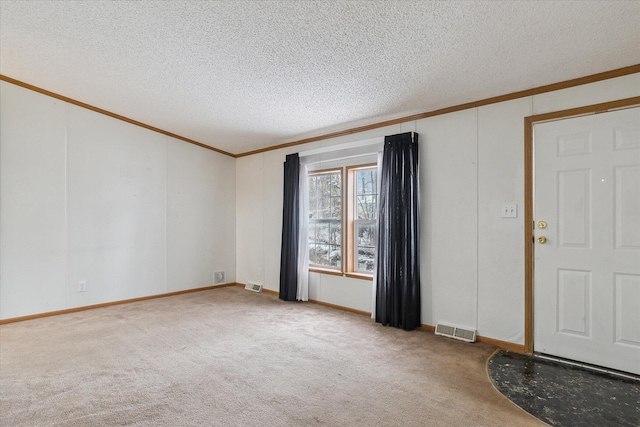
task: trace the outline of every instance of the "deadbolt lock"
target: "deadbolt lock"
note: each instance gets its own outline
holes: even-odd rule
[[[545,244],[547,240],[548,239],[544,236],[541,236],[537,238],[537,241],[541,244]]]
[[[539,229],[545,229],[547,227],[547,223],[544,221],[539,221],[538,224],[537,223]]]

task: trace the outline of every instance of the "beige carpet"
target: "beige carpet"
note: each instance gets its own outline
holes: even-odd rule
[[[379,325],[367,317],[309,303],[284,303],[272,295],[253,293],[238,287],[228,287],[0,326],[0,426],[312,426],[534,426],[543,424],[518,408],[493,388],[486,373],[486,361],[495,348],[484,344],[467,344],[420,331],[408,332]]]

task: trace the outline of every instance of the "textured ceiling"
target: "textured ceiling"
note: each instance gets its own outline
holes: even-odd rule
[[[241,153],[308,137],[518,91],[640,63],[640,1],[204,1],[0,1],[0,73],[22,81],[232,153]]]

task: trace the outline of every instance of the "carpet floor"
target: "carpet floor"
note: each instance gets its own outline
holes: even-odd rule
[[[363,316],[309,303],[284,303],[273,295],[249,292],[235,286],[8,324],[0,326],[0,425],[5,426],[338,426],[538,426],[544,424],[510,402],[493,387],[485,366],[495,347],[480,343],[470,344],[436,336],[423,330],[410,332],[382,326]]]

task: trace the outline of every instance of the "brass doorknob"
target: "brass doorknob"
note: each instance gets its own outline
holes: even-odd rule
[[[548,239],[544,236],[541,236],[537,238],[537,241],[541,244],[545,244],[547,240]]]
[[[545,229],[547,227],[547,223],[544,221],[539,221],[538,224],[538,228],[543,229]]]

